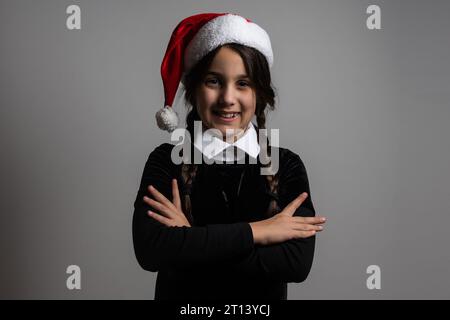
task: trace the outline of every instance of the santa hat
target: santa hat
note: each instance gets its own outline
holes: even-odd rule
[[[178,124],[178,117],[172,106],[182,78],[183,74],[188,73],[195,64],[211,51],[222,45],[229,43],[236,43],[257,49],[265,56],[270,68],[273,63],[273,54],[269,36],[262,28],[249,20],[235,14],[223,13],[204,13],[191,16],[185,19],[179,23],[173,32],[161,65],[161,74],[163,82],[165,97],[165,106],[156,113],[156,120],[159,128],[171,132],[177,128]]]

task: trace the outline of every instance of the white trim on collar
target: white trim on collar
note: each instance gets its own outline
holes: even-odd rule
[[[225,141],[221,138],[207,130],[202,133],[199,137],[195,137],[194,146],[204,154],[209,160],[213,159],[217,161],[228,162],[242,159],[246,153],[253,158],[256,159],[260,151],[260,147],[258,143],[257,132],[252,122],[250,121],[248,126],[243,135],[238,140],[231,144]],[[233,156],[233,150],[235,146],[238,149]]]

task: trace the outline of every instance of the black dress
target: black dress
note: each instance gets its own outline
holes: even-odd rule
[[[143,202],[143,196],[148,194],[147,187],[151,184],[171,200],[171,179],[176,178],[182,189],[181,165],[174,165],[170,158],[173,145],[166,143],[156,148],[149,156],[145,166],[137,196],[134,203],[133,230],[133,238],[135,253],[139,264],[146,270],[158,273],[155,292],[155,300],[197,300],[208,301],[225,299],[230,300],[280,300],[287,299],[287,282],[303,282],[309,273],[312,264],[315,244],[315,236],[304,239],[296,239],[269,246],[254,245],[250,222],[266,219],[265,213],[272,197],[276,196],[281,210],[302,192],[308,192],[309,196],[297,210],[294,216],[314,216],[315,212],[311,198],[306,170],[299,156],[287,149],[279,148],[279,195],[272,195],[268,190],[266,178],[260,174],[260,166],[259,158],[257,164],[199,164],[191,193],[192,213],[194,220],[192,227],[168,227],[147,216],[147,211],[153,208]]]

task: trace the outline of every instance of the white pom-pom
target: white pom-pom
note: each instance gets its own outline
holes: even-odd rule
[[[156,114],[156,119],[158,127],[163,130],[170,132],[174,131],[178,126],[178,116],[176,112],[174,111],[172,107],[166,106],[165,107],[160,109]]]

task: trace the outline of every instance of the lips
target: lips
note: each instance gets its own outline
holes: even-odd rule
[[[241,112],[228,112],[213,110],[212,112],[214,116],[218,119],[223,122],[232,122],[240,118]]]

